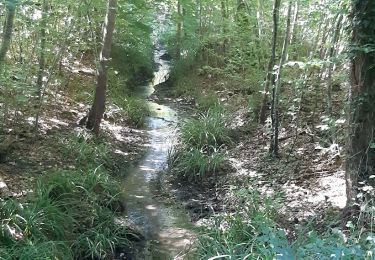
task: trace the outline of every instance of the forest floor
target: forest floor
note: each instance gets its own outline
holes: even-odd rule
[[[34,121],[33,117],[16,130],[9,128],[5,136],[12,140],[5,159],[0,165],[0,198],[16,197],[21,198],[31,191],[38,177],[57,170],[74,170],[86,162],[77,160],[77,154],[84,152],[85,146],[79,146],[79,138],[93,139],[90,131],[79,125],[79,120],[85,116],[90,107],[87,102],[81,101],[73,98],[69,91],[60,91],[56,93],[46,93],[45,101],[40,119],[40,131],[36,134],[33,127]],[[140,159],[146,149],[144,144],[148,142],[148,136],[146,131],[129,127],[122,110],[115,105],[109,104],[101,127],[100,142],[104,144],[109,151],[111,160],[103,164],[114,174],[123,174],[125,166],[133,163]],[[76,72],[75,78],[77,84],[84,81],[88,85],[95,81],[94,77]],[[76,153],[69,153],[69,148],[74,145],[78,147],[73,148]]]
[[[267,126],[255,126],[250,123],[252,115],[243,103],[239,105],[238,100],[247,100],[246,94],[222,90],[216,92],[221,100],[225,100],[225,104],[236,104],[230,108],[232,112],[231,126],[234,144],[226,148],[228,164],[219,176],[212,176],[198,185],[180,181],[170,177],[171,186],[170,195],[188,211],[192,221],[200,225],[206,223],[214,214],[229,213],[234,211],[239,202],[234,194],[242,188],[252,187],[259,191],[263,198],[272,198],[279,208],[278,224],[289,231],[291,237],[298,226],[304,226],[312,221],[322,232],[326,227],[327,221],[333,221],[335,226],[342,223],[335,223],[339,211],[344,208],[346,202],[345,183],[342,149],[341,144],[322,144],[319,131],[313,132],[307,127],[303,129],[299,127],[297,137],[294,128],[282,129],[280,139],[280,158],[272,158],[268,155],[269,139]],[[195,100],[188,96],[182,96],[174,101],[185,106],[189,104],[192,109],[197,106]],[[167,93],[171,93],[170,84],[160,85],[157,91],[159,96],[173,98]],[[208,85],[203,84],[206,90]]]

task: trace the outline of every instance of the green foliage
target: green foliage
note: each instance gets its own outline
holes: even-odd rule
[[[206,150],[218,149],[222,145],[229,144],[231,141],[229,135],[229,129],[227,128],[228,120],[224,110],[220,106],[216,106],[204,113],[199,114],[197,118],[192,118],[183,123],[181,127],[181,139],[182,143],[194,148]]]
[[[142,127],[145,125],[147,118],[150,114],[150,110],[148,105],[143,98],[141,98],[134,96],[127,96],[123,97],[121,96],[117,96],[116,100],[115,98],[115,103],[123,109],[128,122],[131,126],[138,127]]]
[[[299,233],[297,239],[291,244],[288,240],[284,231],[278,227],[275,220],[277,220],[277,198],[262,198],[258,192],[250,189],[241,189],[236,195],[237,199],[242,202],[237,206],[236,213],[218,216],[215,220],[214,224],[207,228],[203,229],[197,243],[198,248],[195,256],[200,259],[219,259],[223,258],[228,259],[342,259],[373,259],[375,251],[375,244],[374,233],[370,231],[366,232],[355,227],[351,224],[347,226],[351,229],[348,231],[343,231],[337,228],[330,229],[322,234],[319,234],[309,228]]]
[[[209,154],[201,150],[195,148],[191,148],[190,150],[186,151],[182,149],[175,152],[173,159],[172,165],[177,169],[176,173],[179,178],[186,179],[190,181],[198,181],[202,179],[205,179],[211,175],[216,173],[225,166],[226,159],[224,154],[218,151],[213,152]]]
[[[208,259],[212,257],[220,257],[231,259],[272,259],[279,255],[285,257],[284,259],[293,259],[291,252],[291,248],[289,245],[284,231],[278,228],[272,217],[274,217],[276,203],[272,202],[275,198],[269,198],[262,201],[259,193],[251,189],[242,189],[237,193],[238,201],[242,201],[236,210],[234,214],[227,214],[216,218],[213,226],[203,230],[201,236],[199,236],[197,254],[200,259]]]
[[[141,127],[145,125],[147,117],[150,115],[150,110],[146,102],[142,99],[134,97],[127,97],[124,101],[125,108],[126,114],[131,124],[135,126],[136,127]]]
[[[1,203],[0,215],[1,219],[0,238],[1,244],[0,249],[8,254],[10,258],[3,259],[73,259],[99,258],[103,259],[113,254],[116,247],[130,245],[127,237],[129,233],[126,227],[115,225],[116,212],[121,212],[123,208],[119,195],[122,189],[103,171],[98,169],[86,173],[75,171],[58,171],[50,174],[38,181],[33,195],[31,195],[27,203],[22,203],[12,200]]]
[[[190,181],[197,181],[206,179],[214,174],[218,174],[221,169],[226,165],[226,156],[221,150],[222,146],[231,143],[231,139],[229,136],[229,131],[227,127],[227,122],[228,120],[225,111],[220,106],[216,106],[203,113],[199,114],[197,118],[191,118],[184,122],[180,128],[181,134],[180,136],[181,146],[172,151],[169,160],[170,166],[175,169],[176,175],[179,178],[186,179]]]
[[[217,94],[213,91],[212,90],[210,91],[206,91],[208,92],[201,94],[203,93],[198,94],[196,98],[195,99],[197,106],[197,107],[200,111],[205,112],[209,111],[210,109],[214,109],[217,107],[219,107],[219,102]]]
[[[83,168],[88,167],[92,167],[96,165],[104,164],[109,163],[110,158],[108,145],[104,142],[98,139],[92,138],[94,137],[85,132],[81,132],[71,136],[60,136],[59,141],[61,144],[59,148],[63,156],[70,158],[78,165]]]

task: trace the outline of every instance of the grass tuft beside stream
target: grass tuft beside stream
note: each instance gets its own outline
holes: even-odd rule
[[[38,179],[32,193],[22,200],[12,199],[0,202],[0,260],[30,259],[112,259],[116,250],[120,248],[128,248],[131,243],[129,239],[132,232],[125,226],[116,224],[116,220],[124,210],[121,187],[109,174],[103,166],[97,166],[100,161],[109,159],[108,148],[103,146],[99,149],[87,139],[80,136],[69,140],[61,149],[62,154],[70,152],[72,156],[79,154],[75,162],[76,170],[53,170]]]
[[[186,179],[189,181],[196,182],[207,178],[219,173],[226,163],[226,156],[222,149],[226,145],[231,144],[229,129],[227,128],[228,118],[223,108],[215,105],[206,112],[200,113],[197,117],[193,117],[185,121],[181,126],[180,145],[172,151],[169,160],[169,164],[178,178]]]

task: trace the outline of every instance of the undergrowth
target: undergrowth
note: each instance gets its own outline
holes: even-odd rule
[[[336,228],[329,229],[323,233],[315,232],[312,227],[306,228],[298,233],[297,239],[291,243],[288,239],[286,231],[277,224],[278,213],[277,198],[266,198],[261,199],[259,192],[250,189],[242,189],[235,195],[241,203],[238,204],[235,213],[229,213],[215,217],[212,225],[203,229],[198,237],[197,248],[195,258],[204,259],[323,259],[374,259],[375,253],[375,233],[371,230],[366,230],[356,227],[352,224],[348,223],[347,228],[343,230]]]
[[[226,162],[226,157],[222,148],[231,143],[230,135],[227,125],[228,118],[224,110],[219,106],[211,107],[206,113],[200,113],[195,119],[194,117],[187,120],[180,126],[180,140],[181,144],[177,146],[171,153],[169,160],[169,164],[176,174],[178,178],[186,179],[190,181],[197,181],[202,180],[217,174],[224,166]]]
[[[95,143],[81,134],[71,138],[63,139],[59,150],[64,157],[75,158],[74,164],[75,170],[53,170],[38,179],[32,193],[22,200],[12,199],[0,202],[0,260],[29,259],[109,259],[114,257],[116,249],[128,248],[130,244],[129,237],[136,236],[125,226],[117,224],[117,220],[124,210],[121,187],[109,174],[101,164],[109,158],[108,149],[103,143]]]

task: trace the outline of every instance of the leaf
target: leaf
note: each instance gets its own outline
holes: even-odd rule
[[[370,143],[370,149],[375,149],[375,143]]]

